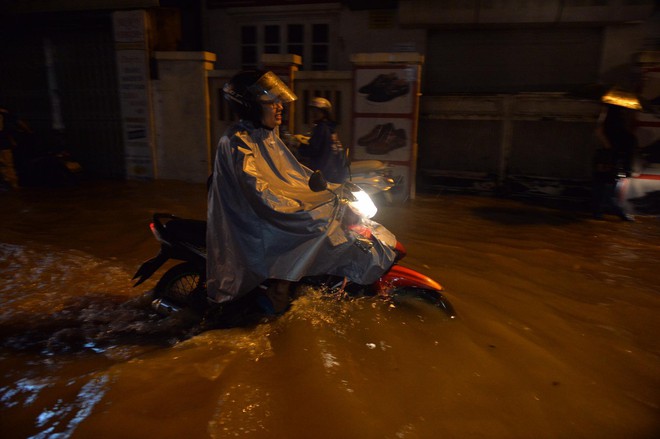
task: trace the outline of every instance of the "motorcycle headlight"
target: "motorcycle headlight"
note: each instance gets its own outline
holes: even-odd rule
[[[367,193],[360,189],[358,190],[352,190],[351,192],[355,199],[355,200],[349,202],[350,207],[359,215],[364,218],[372,218],[377,212],[377,208]]]

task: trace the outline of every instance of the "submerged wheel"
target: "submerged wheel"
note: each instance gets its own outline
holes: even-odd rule
[[[164,299],[176,305],[184,307],[190,305],[191,294],[203,281],[203,277],[198,267],[191,263],[186,262],[174,266],[167,271],[158,282],[155,287],[153,297],[156,299]]]
[[[392,299],[397,303],[406,299],[415,299],[427,302],[441,309],[450,318],[455,318],[456,314],[454,308],[445,296],[440,291],[428,289],[416,288],[406,287],[408,288],[397,288],[391,295]]]

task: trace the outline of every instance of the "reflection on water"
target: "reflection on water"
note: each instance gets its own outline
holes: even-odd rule
[[[205,217],[204,186],[168,183],[100,183],[68,191],[29,191],[1,194],[0,263],[0,428],[4,438],[89,437],[319,437],[368,438],[485,437],[502,438],[555,437],[650,438],[660,433],[660,379],[657,268],[660,257],[660,228],[656,218],[643,218],[632,224],[615,220],[593,221],[581,212],[546,208],[509,200],[456,196],[421,197],[405,206],[383,207],[376,218],[391,229],[409,249],[404,264],[441,281],[459,316],[451,321],[438,309],[414,300],[393,304],[373,299],[339,301],[310,290],[281,318],[247,327],[211,330],[184,319],[162,318],[149,311],[145,294],[155,281],[133,290],[130,279],[138,265],[159,249],[147,226],[152,212],[169,211],[185,217]]]

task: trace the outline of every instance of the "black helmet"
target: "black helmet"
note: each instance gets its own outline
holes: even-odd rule
[[[228,100],[231,110],[240,117],[239,118],[248,120],[259,123],[262,117],[262,111],[261,104],[276,101],[287,103],[297,100],[296,95],[272,72],[255,70],[253,71],[244,71],[237,74],[223,87],[224,97]]]

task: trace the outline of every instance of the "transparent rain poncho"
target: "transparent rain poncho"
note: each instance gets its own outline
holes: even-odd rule
[[[393,235],[378,223],[366,220],[376,239],[371,249],[356,245],[357,236],[341,227],[341,216],[346,206],[334,201],[334,196],[329,191],[313,192],[307,187],[311,171],[299,163],[273,130],[255,126],[251,122],[241,121],[229,130],[220,140],[215,159],[213,176],[208,195],[207,256],[207,286],[209,297],[218,302],[224,302],[242,296],[255,288],[266,279],[297,281],[306,276],[327,274],[341,276],[360,284],[372,284],[390,267],[395,259],[394,247],[396,240]]]

